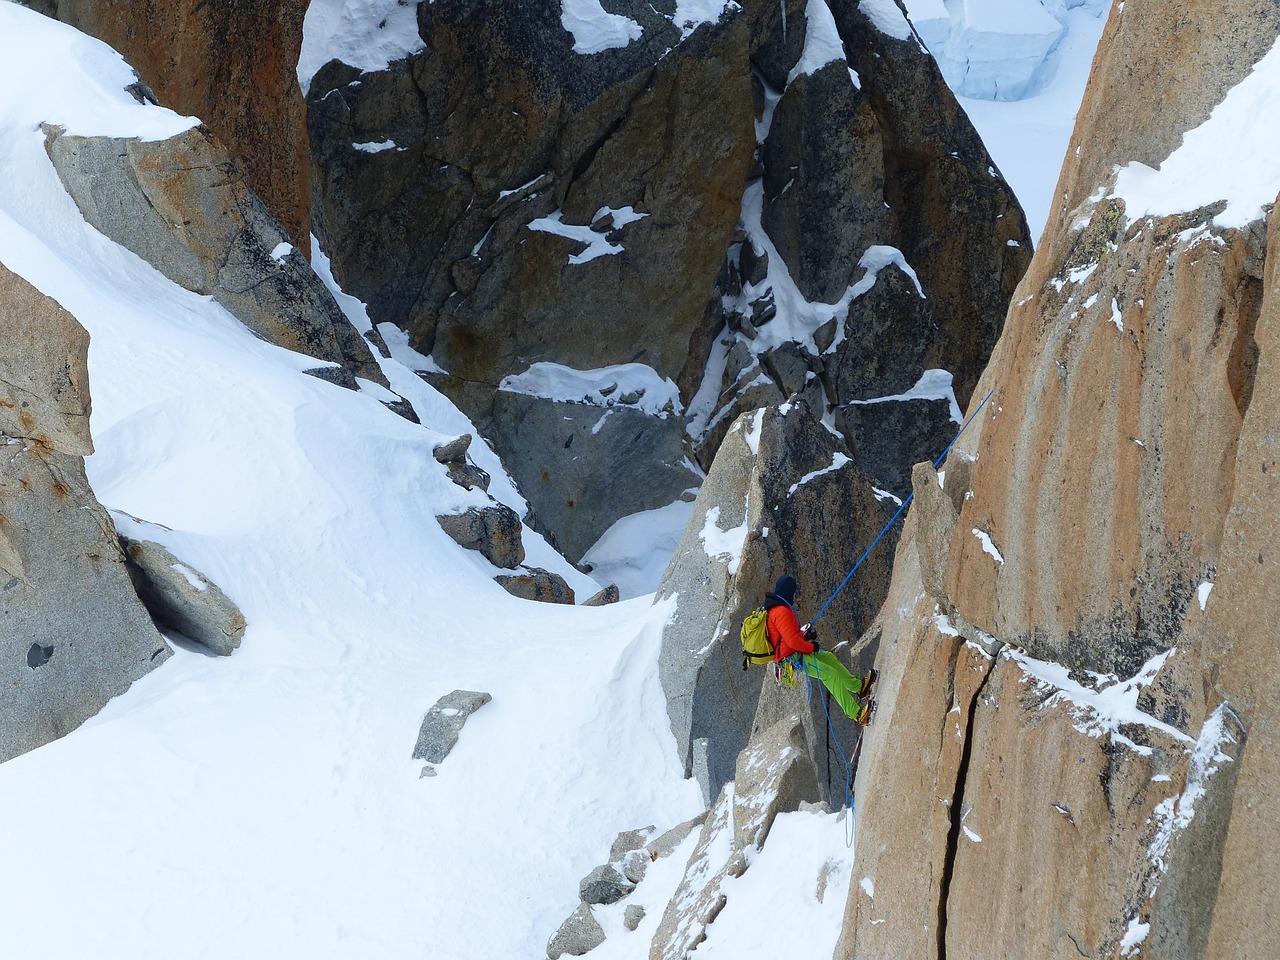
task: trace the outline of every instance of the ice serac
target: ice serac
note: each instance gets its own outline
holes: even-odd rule
[[[779,575],[791,572],[802,584],[801,614],[813,614],[844,577],[856,558],[854,545],[870,544],[889,514],[873,493],[871,480],[851,462],[841,443],[819,424],[801,403],[744,414],[730,430],[698,497],[678,549],[658,588],[658,600],[675,599],[675,610],[664,630],[659,668],[672,728],[688,774],[696,776],[709,799],[733,776],[738,756],[751,736],[765,669],[743,670],[739,630],[744,616],[761,603]],[[828,645],[858,636],[870,622],[887,586],[891,543],[883,543],[824,614],[821,629]]]
[[[95,228],[156,267],[162,274],[190,291],[211,296],[260,338],[330,364],[311,372],[350,388],[357,376],[385,386],[387,382],[365,340],[347,320],[334,299],[275,218],[241,178],[223,145],[202,126],[163,141],[72,136],[55,127],[46,129],[46,149],[63,184],[85,218]]]
[[[308,0],[256,0],[252,3],[209,3],[202,0],[180,0],[159,4],[117,0],[40,0],[31,6],[111,45],[123,55],[162,104],[186,115],[199,116],[237,159],[244,178],[280,222],[302,258],[309,259],[311,192],[304,103],[295,72]]]
[[[1268,824],[1279,817],[1274,652],[1276,456],[1280,228],[1270,203],[1226,226],[1215,221],[1232,198],[1180,210],[1174,190],[1163,213],[1129,210],[1115,171],[1135,162],[1159,167],[1278,41],[1280,11],[1235,3],[1174,5],[1192,27],[1175,29],[1168,4],[1130,0],[1113,8],[1059,186],[1067,205],[1054,212],[975,396],[995,396],[945,464],[945,478],[918,466],[915,499],[898,551],[890,594],[876,623],[881,653],[880,710],[859,771],[860,818],[854,876],[872,878],[875,897],[855,887],[848,904],[839,955],[942,958],[979,955],[996,943],[1007,957],[1078,956],[1214,958],[1273,955],[1280,949],[1280,926],[1264,891],[1275,885],[1280,846]],[[1220,163],[1230,164],[1240,151],[1224,141]]]
[[[134,592],[110,517],[97,501],[85,477],[83,458],[93,451],[89,432],[88,335],[71,314],[0,264],[0,659],[0,681],[6,693],[0,700],[0,762],[62,737],[172,654]]]

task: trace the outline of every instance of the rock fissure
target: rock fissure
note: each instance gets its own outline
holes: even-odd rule
[[[948,904],[962,825],[962,809],[973,744],[977,710],[983,692],[993,672],[993,668],[989,667],[978,685],[969,704],[965,730],[965,736],[955,782],[955,787],[949,810],[950,824],[939,884],[937,934],[937,960],[947,960],[946,938],[948,921]],[[954,670],[951,682],[954,688]],[[957,644],[957,655],[961,646]]]

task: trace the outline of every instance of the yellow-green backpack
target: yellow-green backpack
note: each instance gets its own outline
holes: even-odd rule
[[[743,651],[743,669],[747,670],[750,664],[766,664],[774,660],[774,649],[769,639],[767,627],[768,610],[762,605],[746,617],[741,628],[740,634]]]

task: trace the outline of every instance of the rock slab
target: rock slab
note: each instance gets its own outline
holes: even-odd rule
[[[157,625],[171,628],[222,656],[229,656],[238,648],[246,628],[246,621],[241,611],[220,588],[201,572],[176,558],[167,548],[155,542],[131,539],[121,535],[121,541],[128,571],[139,596]]]

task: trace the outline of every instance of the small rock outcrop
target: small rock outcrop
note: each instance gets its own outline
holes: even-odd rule
[[[212,297],[261,339],[329,363],[312,373],[354,389],[356,376],[386,386],[387,382],[363,337],[354,329],[290,237],[239,175],[224,148],[204,128],[198,127],[164,141],[69,136],[55,128],[46,129],[46,149],[63,184],[86,220],[103,234],[133,252],[185,289]]]
[[[477,551],[496,566],[505,569],[515,569],[524,562],[525,554],[522,535],[522,523],[515,511],[503,504],[494,503],[486,507],[471,507],[461,514],[437,516],[437,521],[445,532],[462,547]]]
[[[97,501],[85,477],[83,457],[93,451],[89,432],[88,335],[72,315],[0,264],[0,681],[6,692],[0,703],[0,763],[67,734],[173,653],[156,630],[131,585],[110,517]]]
[[[564,923],[548,942],[547,953],[548,960],[556,960],[563,956],[582,956],[606,941],[605,933],[592,913],[590,905],[584,901]]]
[[[610,584],[583,602],[582,606],[601,606],[608,605],[619,602],[620,598],[620,590],[616,584]]]
[[[424,717],[412,755],[412,759],[420,759],[432,763],[440,763],[447,757],[457,742],[460,733],[468,718],[492,698],[488,693],[456,690],[439,699]]]
[[[803,585],[802,613],[812,615],[846,575],[863,549],[872,542],[892,513],[876,498],[871,479],[857,469],[841,443],[800,403],[741,416],[729,432],[699,494],[678,549],[660,585],[655,603],[673,602],[674,611],[665,627],[659,668],[673,731],[688,774],[697,777],[706,795],[714,795],[732,776],[738,756],[750,737],[766,669],[743,670],[739,631],[742,621],[784,572],[798,577]],[[820,625],[829,647],[839,639],[856,639],[871,622],[887,588],[895,532],[891,532],[829,607]]]
[[[238,648],[246,628],[245,618],[233,601],[204,574],[178,559],[165,547],[152,541],[134,540],[122,535],[121,541],[129,574],[139,597],[157,625],[173,629],[222,656],[229,656]]]
[[[576,599],[574,591],[560,575],[538,567],[524,566],[519,572],[495,577],[496,582],[514,596],[523,599],[549,603],[574,604]]]

